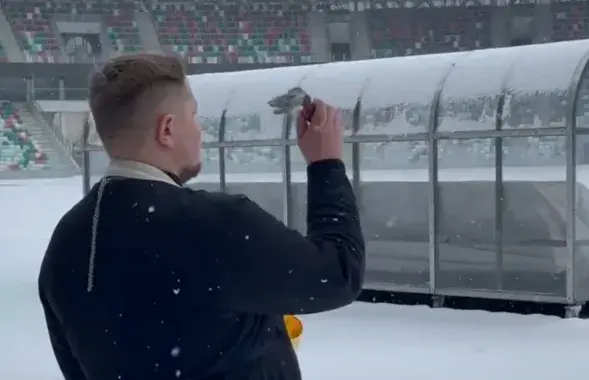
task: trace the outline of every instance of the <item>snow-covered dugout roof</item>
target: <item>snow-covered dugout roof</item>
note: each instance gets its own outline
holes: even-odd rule
[[[450,99],[465,100],[483,96],[497,97],[506,89],[514,98],[521,94],[533,94],[539,92],[567,92],[579,79],[587,61],[589,50],[589,40],[572,41],[515,47],[489,49],[455,53],[390,58],[279,68],[224,73],[193,75],[188,78],[199,104],[199,115],[206,117],[220,117],[223,110],[227,109],[227,116],[243,116],[257,114],[263,118],[262,123],[276,121],[276,132],[270,131],[255,138],[280,138],[280,118],[272,113],[267,101],[299,85],[311,95],[343,108],[353,108],[360,97],[363,110],[410,104],[430,107],[437,90],[442,86],[440,102]]]

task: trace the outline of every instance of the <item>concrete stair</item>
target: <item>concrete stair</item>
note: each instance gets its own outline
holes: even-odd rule
[[[0,41],[4,47],[6,52],[7,58],[12,62],[23,62],[25,58],[24,54],[20,47],[11,27],[4,13],[0,10]]]
[[[24,126],[30,134],[32,139],[37,143],[42,151],[47,155],[49,164],[52,172],[57,172],[62,175],[72,175],[78,172],[78,168],[74,161],[64,148],[60,144],[52,133],[47,127],[44,120],[38,120],[29,109],[25,103],[14,103],[18,109]]]
[[[148,12],[134,12],[134,18],[137,23],[139,30],[141,39],[143,43],[143,46],[147,51],[160,53],[163,51],[153,24],[151,18],[151,14]]]

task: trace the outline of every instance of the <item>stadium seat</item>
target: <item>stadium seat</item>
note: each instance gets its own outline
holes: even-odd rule
[[[15,170],[38,169],[47,169],[47,156],[40,150],[24,127],[18,110],[12,102],[4,101],[0,103],[0,170]]]
[[[254,3],[221,4],[217,2],[199,2],[190,5],[170,2],[160,2],[152,8],[155,27],[163,47],[187,58],[190,63],[287,63],[308,62],[312,60],[304,6],[300,3],[282,2],[278,1],[264,4]]]
[[[389,9],[372,10],[369,14],[369,22],[372,44],[372,58],[440,53],[460,51],[491,47],[490,41],[491,11],[482,5],[481,7],[455,8],[423,8]]]

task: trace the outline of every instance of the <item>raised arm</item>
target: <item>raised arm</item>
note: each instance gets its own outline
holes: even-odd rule
[[[244,196],[234,196],[227,202],[226,233],[221,245],[222,265],[217,267],[215,278],[220,279],[220,287],[226,290],[219,293],[219,300],[225,309],[265,314],[314,313],[342,307],[354,301],[362,288],[365,269],[365,248],[355,198],[345,172],[345,167],[340,160],[333,159],[313,163],[308,168],[308,209],[307,220],[308,232],[306,237],[294,230],[288,228],[281,222]]]
[[[229,291],[219,293],[218,301],[227,309],[269,314],[314,313],[342,307],[355,300],[362,288],[365,269],[365,247],[355,198],[342,161],[343,141],[343,129],[339,113],[336,109],[319,100],[311,101],[306,97],[298,119],[297,130],[298,144],[307,162],[308,188],[307,237],[287,227],[244,196],[236,197],[227,203],[226,234],[223,239],[222,264],[216,265],[218,272],[215,276]]]

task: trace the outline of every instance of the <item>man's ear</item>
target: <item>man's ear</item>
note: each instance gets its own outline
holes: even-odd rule
[[[168,148],[172,148],[174,144],[173,135],[174,115],[170,114],[162,114],[158,119],[156,127],[156,139],[160,145],[164,146]]]

